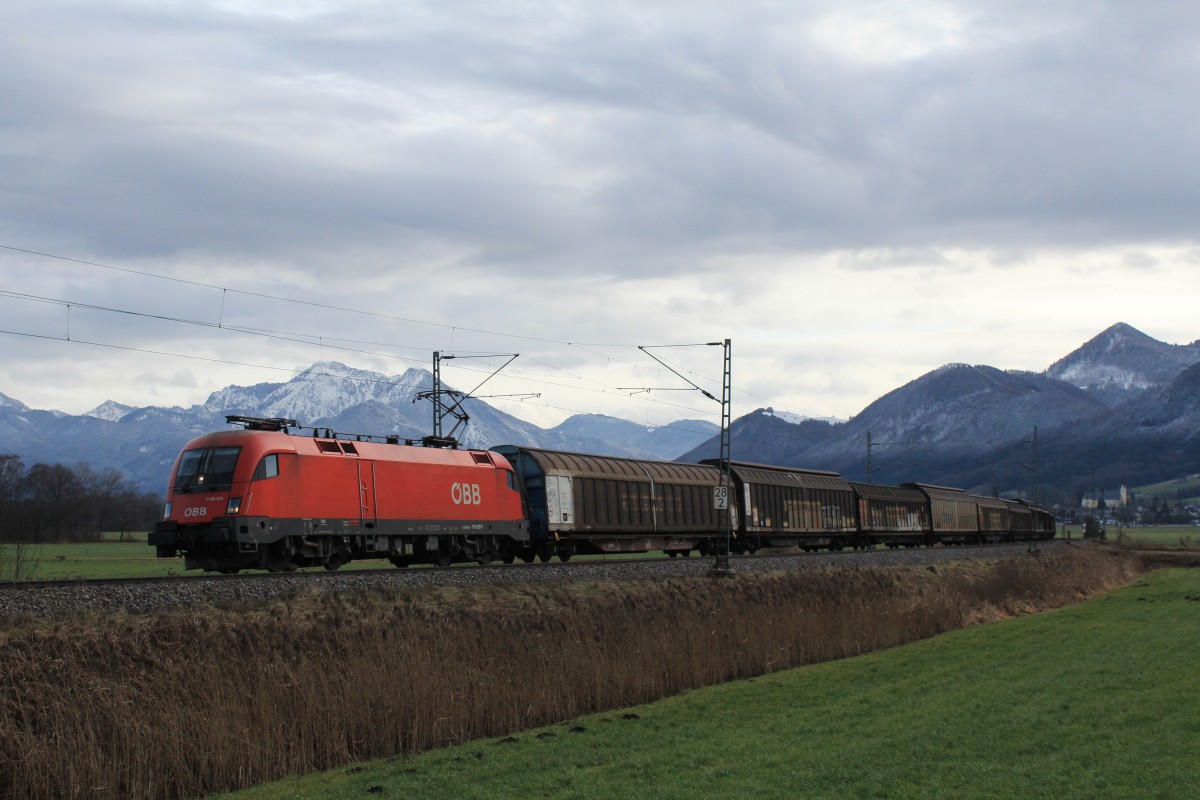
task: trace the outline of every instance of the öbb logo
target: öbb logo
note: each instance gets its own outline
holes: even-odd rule
[[[478,505],[482,503],[479,484],[453,483],[451,487],[451,496],[452,500],[455,505]]]
[[[198,507],[186,508],[184,511],[184,517],[202,517],[207,516],[208,511],[207,507]]]

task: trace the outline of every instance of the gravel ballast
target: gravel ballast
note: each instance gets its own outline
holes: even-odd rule
[[[12,587],[0,591],[0,618],[49,617],[82,611],[125,611],[132,613],[147,613],[203,605],[240,606],[284,599],[306,591],[360,591],[409,590],[435,586],[554,581],[614,581],[669,577],[701,577],[712,573],[713,557],[694,557],[669,559],[576,561],[567,564],[557,563],[479,567],[474,566],[270,575],[184,577],[160,581],[62,584]],[[1075,545],[1061,539],[1044,542],[978,546],[760,555],[730,558],[734,574],[741,572],[920,565],[975,559],[1018,557]]]

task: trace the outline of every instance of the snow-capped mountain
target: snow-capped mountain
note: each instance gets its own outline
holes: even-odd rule
[[[1165,385],[1186,368],[1200,361],[1200,341],[1185,345],[1173,345],[1159,341],[1124,323],[1118,322],[1045,370],[1047,375],[1087,390],[1110,406],[1114,406],[1149,388]]]
[[[324,361],[315,363],[285,383],[264,383],[249,387],[230,386],[212,394],[202,406],[203,412],[215,416],[230,414],[253,414],[259,416],[293,418],[304,422],[332,418],[351,408],[367,402],[376,402],[388,405],[411,402],[419,391],[432,389],[432,374],[425,370],[411,369],[399,376],[386,376],[380,373],[352,368],[337,362]]]
[[[0,392],[0,408],[12,412],[20,412],[30,410],[23,403]]]
[[[118,421],[127,414],[134,410],[134,407],[109,400],[82,415],[95,418],[114,422]]]
[[[915,480],[983,490],[996,483],[1023,486],[1030,481],[1033,431],[1036,426],[1041,480],[1066,486],[1109,470],[1124,480],[1200,472],[1200,343],[1183,346],[1163,344],[1124,324],[1111,327],[1041,374],[959,364],[945,365],[881,397],[847,423],[807,419],[765,408],[734,421],[732,449],[734,460],[834,470],[853,480],[865,479],[870,451],[872,478],[881,483]],[[32,409],[0,393],[0,453],[17,453],[27,462],[86,462],[97,468],[115,466],[145,491],[161,491],[175,457],[187,440],[201,433],[225,428],[225,414],[294,418],[304,424],[349,433],[392,434],[415,440],[430,432],[432,414],[428,401],[413,402],[418,392],[432,387],[432,374],[416,368],[394,377],[334,363],[321,361],[286,382],[226,387],[191,408],[130,407],[108,402],[79,417]],[[716,425],[687,420],[656,428],[600,415],[578,415],[547,431],[472,399],[465,403],[471,424],[455,433],[466,447],[483,448],[503,443],[635,457],[693,461],[717,455]]]
[[[807,421],[815,421],[833,424],[841,423],[847,421],[842,419],[834,417],[814,417],[775,409],[771,407],[767,407],[761,411],[766,415],[773,416],[791,424],[797,425]]]
[[[731,429],[731,457],[732,461],[816,468],[823,468],[804,460],[806,454],[835,437],[843,426],[813,419],[800,419],[794,422],[788,421],[769,409],[758,409],[733,421]],[[680,457],[680,461],[695,462],[719,457],[720,449],[719,437],[715,437]]]
[[[994,485],[1028,491],[1037,473],[1037,482],[1065,487],[1097,479],[1113,481],[1157,480],[1200,471],[1200,345],[1175,346],[1161,343],[1125,324],[1111,327],[1043,373],[1006,371],[983,365],[947,364],[879,398],[848,422],[837,424],[787,424],[785,415],[763,408],[735,421],[732,433],[733,459],[835,471],[850,479],[894,483],[914,480],[989,492]],[[680,459],[692,461],[717,455],[715,438]]]
[[[983,365],[949,364],[918,378],[875,401],[846,425],[847,432],[865,442],[865,432],[872,431],[877,440],[906,441],[971,448],[991,442],[1003,442],[1029,435],[1034,424],[1046,427],[1095,416],[1105,410],[1105,405],[1081,389],[1038,373],[1002,370]]]
[[[15,453],[31,464],[39,462],[88,463],[97,468],[116,466],[144,491],[161,491],[176,455],[188,440],[202,433],[226,428],[226,415],[292,418],[307,426],[329,428],[343,433],[392,434],[415,441],[430,433],[433,412],[428,401],[416,400],[418,393],[432,388],[432,373],[412,368],[398,377],[357,369],[335,362],[317,362],[287,382],[225,387],[191,408],[129,407],[109,400],[84,415],[74,416],[31,409],[14,399],[0,394],[0,453]],[[454,432],[464,447],[481,449],[505,443],[654,459],[672,459],[711,436],[718,428],[711,423],[695,422],[654,427],[598,415],[580,415],[548,431],[504,413],[477,399],[468,399],[464,404],[470,423]],[[448,435],[456,420],[446,417],[444,431]]]

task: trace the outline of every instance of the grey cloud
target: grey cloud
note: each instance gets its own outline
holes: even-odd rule
[[[965,44],[894,63],[862,63],[811,43],[812,23],[835,4],[760,4],[729,10],[674,4],[495,8],[494,4],[329,6],[326,12],[286,19],[193,8],[79,3],[7,11],[2,83],[9,109],[0,122],[6,237],[70,236],[91,251],[116,257],[238,254],[323,267],[339,253],[418,252],[463,265],[546,274],[563,268],[630,274],[679,272],[711,252],[1103,243],[1191,237],[1197,182],[1196,12],[1174,3],[1077,3],[1053,6],[1019,3],[966,4]]]

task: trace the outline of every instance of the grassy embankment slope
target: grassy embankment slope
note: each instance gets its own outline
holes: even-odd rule
[[[626,711],[604,713],[521,734],[274,783],[230,796],[238,800],[317,799],[355,797],[487,798],[571,797],[942,798],[987,797],[1053,798],[1189,798],[1200,796],[1200,692],[1200,569],[1152,572],[1130,588],[1078,606],[950,633],[902,647],[701,690]]]
[[[51,620],[12,618],[0,632],[0,796],[73,797],[85,786],[92,797],[186,797],[471,741],[480,741],[678,694],[687,690],[891,647],[984,620],[1066,605],[1134,580],[1142,568],[1139,556],[1070,547],[1053,554],[915,567],[737,574],[732,580],[690,579],[428,588],[404,592],[308,592],[283,600],[135,615],[118,613],[67,615]],[[670,757],[684,766],[717,763],[712,756],[749,735],[751,747],[774,753],[790,736],[761,740],[749,730],[694,760],[689,754],[706,746],[684,728],[682,749]],[[839,749],[807,736],[804,740],[840,765]]]

